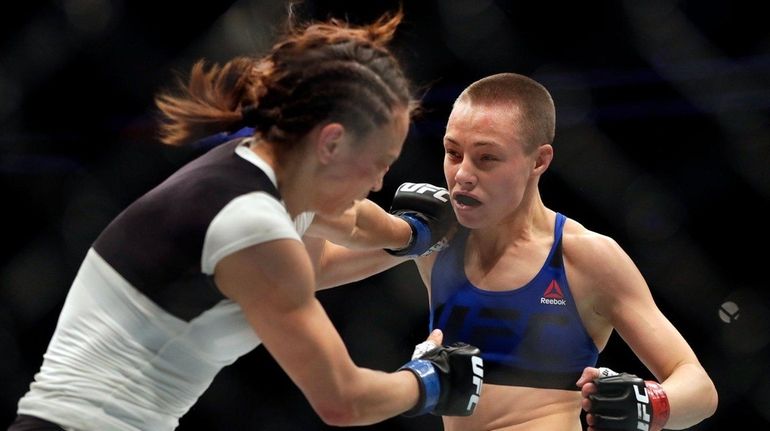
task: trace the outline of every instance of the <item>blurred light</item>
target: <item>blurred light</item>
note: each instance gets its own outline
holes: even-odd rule
[[[8,49],[0,53],[0,111],[0,120],[15,113],[18,109],[23,95],[27,92],[27,88],[31,88],[56,72],[66,60],[70,52],[70,40],[58,17],[52,11],[47,10],[32,20],[9,40],[5,42]],[[4,124],[6,133],[9,127]]]
[[[756,389],[753,393],[754,394],[751,398],[755,407],[756,407],[761,416],[763,416],[766,420],[770,421],[770,374],[764,373],[761,381]]]
[[[103,32],[108,26],[113,18],[113,13],[115,9],[115,5],[113,1],[105,0],[63,0],[63,7],[70,25],[83,34],[91,36],[95,36]]]
[[[529,76],[546,87],[552,95],[556,108],[557,130],[556,128],[557,140],[561,129],[574,126],[588,121],[593,105],[590,84],[585,81],[583,75],[577,71],[569,70],[556,65],[547,65],[539,68]]]
[[[764,128],[761,130],[755,131],[735,140],[735,144],[738,150],[730,153],[730,155],[735,164],[736,172],[743,175],[753,187],[770,200],[770,129]]]
[[[82,171],[83,167],[78,161],[70,158],[48,155],[16,155],[4,154],[0,160],[0,173],[5,174],[30,175],[63,174]]]
[[[18,42],[18,51],[12,61],[19,61],[21,76],[26,77],[38,75],[46,76],[66,60],[69,50],[67,44],[68,40],[64,35],[60,24],[55,18],[45,17],[31,23],[25,30]]]
[[[584,124],[567,130],[556,131],[556,140],[552,165],[555,171],[569,181],[588,203],[599,208],[609,218],[623,218],[624,214],[623,208],[619,205],[627,187],[640,175],[639,168],[624,158],[619,146],[613,142],[597,128],[589,124]],[[557,116],[560,108],[556,106]]]
[[[764,196],[770,197],[770,175],[767,168],[770,164],[770,131],[766,116],[760,110],[770,107],[770,94],[767,89],[767,57],[763,56],[739,62],[726,57],[702,34],[677,7],[677,2],[668,0],[642,2],[631,0],[626,0],[624,4],[639,50],[660,74],[665,77],[704,112],[712,113],[734,150],[728,153],[738,168],[736,172],[741,175]]]
[[[643,253],[644,258],[638,259],[638,265],[643,268],[642,272],[649,281],[651,290],[655,296],[665,299],[669,303],[676,307],[677,314],[685,321],[693,325],[704,325],[713,318],[729,283],[722,280],[719,273],[713,269],[713,265],[705,254],[703,249],[694,244],[690,238],[681,231],[664,241],[649,243],[640,242],[639,253]]]
[[[241,0],[232,5],[226,12],[212,23],[209,31],[202,34],[198,39],[192,43],[186,53],[173,61],[176,66],[171,68],[184,70],[197,59],[201,57],[220,62],[227,61],[234,57],[244,55],[263,55],[272,45],[275,34],[281,30],[286,18],[285,5],[281,2],[268,2],[253,0]]]
[[[70,192],[66,207],[63,212],[60,231],[68,254],[72,261],[67,263],[74,265],[82,259],[91,244],[101,231],[122,208],[122,204],[113,197],[96,181],[89,181],[78,190]]]
[[[726,301],[719,307],[718,314],[721,320],[726,323],[730,323],[733,321],[738,319],[740,315],[740,311],[739,306],[735,303],[731,301]]]
[[[717,304],[726,284],[712,268],[708,258],[699,247],[679,229],[685,211],[665,187],[650,181],[648,175],[620,151],[620,145],[612,141],[595,126],[588,124],[582,124],[557,133],[557,140],[552,167],[575,191],[579,192],[586,203],[599,211],[604,218],[611,220],[625,220],[627,230],[632,239],[653,239],[621,245],[633,258],[647,280],[654,295],[663,298],[675,306],[678,313],[693,322],[699,322],[709,318],[702,312]]]
[[[665,192],[663,184],[658,184],[651,175],[643,175],[638,177],[626,190],[624,198],[626,213],[626,223],[629,233],[636,239],[644,241],[664,241],[678,232],[685,217],[685,208],[680,202]]]
[[[756,298],[757,292],[747,289],[741,289],[730,294],[724,303],[731,302],[740,308],[740,319],[734,319],[730,325],[722,325],[720,340],[724,350],[728,356],[747,356],[755,354],[770,344],[770,309]]]
[[[0,62],[0,121],[18,110],[23,94],[22,86],[18,80],[8,74],[3,68]]]
[[[0,345],[4,346],[2,355],[0,355],[0,369],[5,370],[14,370],[18,369],[19,361],[21,356],[19,350],[18,336],[20,331],[11,317],[10,311],[3,306],[0,310]]]
[[[516,45],[517,37],[513,32],[511,23],[507,21],[506,15],[491,0],[451,0],[439,3],[439,10],[445,34],[447,46],[468,66],[476,68],[485,73],[496,73],[511,67],[516,58]]]
[[[42,320],[44,314],[59,306],[60,302],[67,291],[69,280],[66,280],[64,268],[61,264],[61,257],[56,253],[57,248],[53,244],[38,242],[19,252],[0,272],[2,302],[12,309],[21,321],[28,323]]]

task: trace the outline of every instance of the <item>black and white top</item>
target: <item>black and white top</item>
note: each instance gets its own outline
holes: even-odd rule
[[[252,245],[283,238],[299,240],[313,220],[313,213],[304,213],[292,220],[280,198],[273,169],[249,149],[251,139],[242,139],[218,146],[180,169],[165,181],[133,203],[106,228],[88,252],[71,287],[41,368],[27,393],[19,402],[18,413],[40,417],[72,430],[171,430],[177,427],[179,418],[189,410],[220,370],[261,343],[236,303],[225,298],[212,283],[213,270],[222,257]]]

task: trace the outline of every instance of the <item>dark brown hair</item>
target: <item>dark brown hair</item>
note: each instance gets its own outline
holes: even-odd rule
[[[315,126],[324,121],[339,122],[361,135],[390,121],[396,109],[407,109],[411,113],[419,106],[398,61],[387,47],[404,15],[400,9],[396,14],[385,14],[370,25],[354,26],[337,19],[300,25],[293,22],[294,18],[290,13],[288,31],[268,54],[260,58],[238,57],[222,65],[215,64],[207,66],[204,60],[198,61],[192,68],[188,82],[181,82],[176,93],[161,93],[155,98],[162,115],[160,129],[162,142],[174,145],[184,144],[218,132],[235,130],[244,126],[252,126],[263,139],[288,146],[300,139]]]

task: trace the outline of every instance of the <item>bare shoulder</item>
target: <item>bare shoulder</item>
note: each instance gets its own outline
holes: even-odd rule
[[[591,230],[574,220],[568,219],[565,224],[563,234],[563,251],[565,255],[577,263],[580,262],[591,263],[597,260],[601,260],[615,258],[619,254],[625,255],[625,253],[617,242],[611,237]]]
[[[636,286],[644,286],[644,282],[636,266],[624,249],[611,237],[588,229],[581,224],[571,219],[565,224],[563,236],[563,254],[570,274],[589,284],[599,293],[606,289],[605,293],[617,294],[619,290]]]

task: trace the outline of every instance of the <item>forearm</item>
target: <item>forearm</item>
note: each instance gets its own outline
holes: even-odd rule
[[[348,407],[346,410],[350,416],[339,419],[338,425],[349,426],[359,426],[368,425],[379,422],[409,410],[417,404],[420,392],[417,380],[411,372],[405,371],[390,373],[363,368],[359,368],[349,385],[349,390],[342,402],[347,403]]]
[[[696,364],[685,364],[680,366],[661,384],[667,395],[670,407],[670,416],[665,426],[666,429],[684,429],[692,426],[713,415],[717,405],[718,399],[717,393],[712,381],[702,367]]]
[[[409,224],[402,219],[391,214],[369,200],[362,200],[357,206],[355,228],[352,233],[351,240],[353,247],[372,249],[398,249],[404,247],[409,243],[412,233]]]
[[[418,401],[420,390],[417,380],[408,372],[387,373],[358,367],[349,356],[342,340],[317,299],[313,297],[293,298],[287,302],[283,296],[295,286],[277,283],[266,295],[261,295],[259,300],[248,300],[239,302],[246,317],[271,355],[303,393],[314,410],[326,424],[338,426],[347,426],[371,424],[399,414],[413,407]]]
[[[355,249],[378,249],[387,248],[396,249],[406,246],[409,242],[411,235],[411,229],[405,221],[388,213],[376,204],[368,200],[357,201],[352,208],[340,216],[334,218],[317,215],[307,235],[324,238],[336,244]]]
[[[400,257],[391,255],[380,249],[368,250],[352,250],[326,242],[317,264],[317,289],[324,289],[358,281],[391,268],[407,260],[407,257]]]

